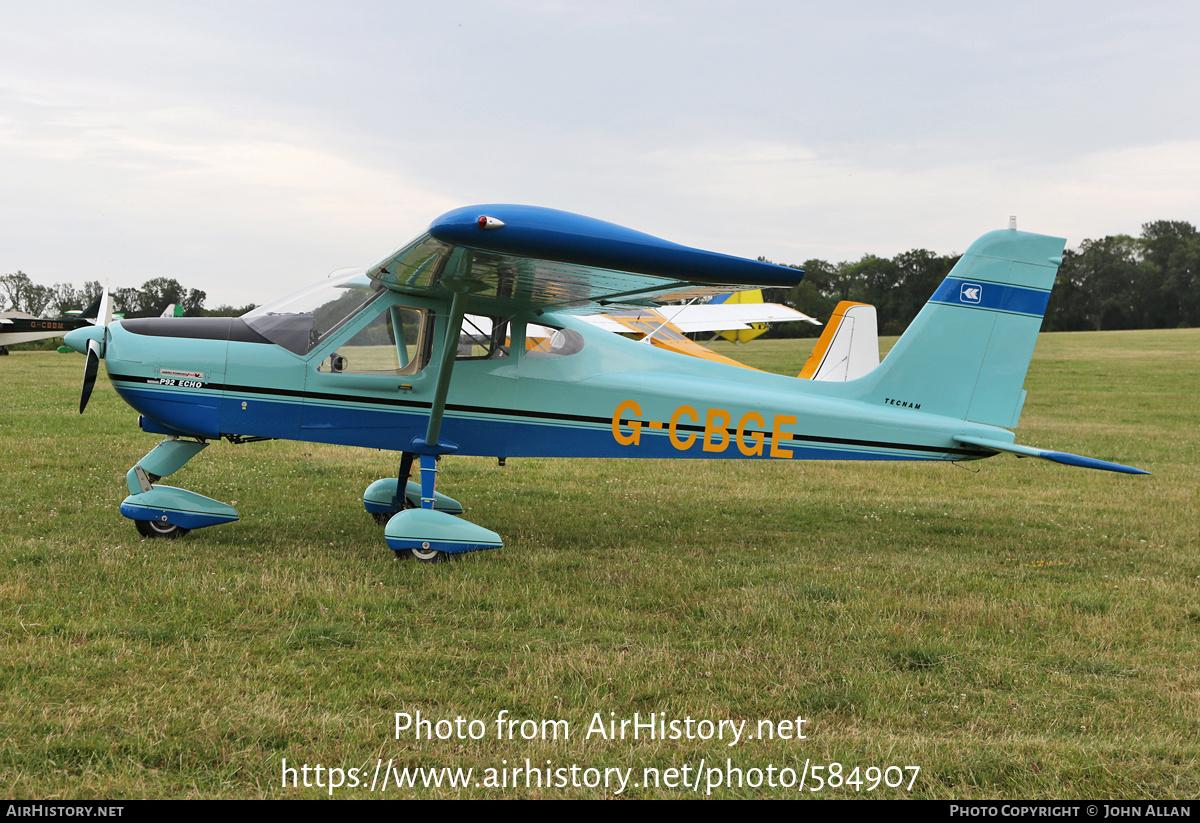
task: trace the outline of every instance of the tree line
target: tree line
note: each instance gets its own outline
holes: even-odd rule
[[[1140,236],[1117,235],[1083,241],[1078,250],[1066,249],[1041,330],[1045,331],[1069,331],[1200,327],[1200,234],[1192,224],[1180,221],[1157,221],[1144,224]],[[790,289],[767,289],[767,300],[785,303],[824,322],[840,300],[851,300],[876,306],[881,335],[900,335],[960,258],[956,255],[940,255],[918,248],[887,259],[868,254],[858,261],[833,264],[815,258],[795,267],[805,270],[805,280]],[[806,324],[776,324],[766,337],[817,336],[822,329]]]
[[[1117,235],[1083,241],[1078,250],[1066,249],[1042,327],[1043,331],[1068,331],[1200,327],[1200,233],[1192,224],[1181,221],[1157,221],[1144,224],[1140,236]],[[789,289],[766,289],[766,300],[787,304],[824,322],[841,299],[869,303],[877,307],[880,335],[900,335],[960,258],[956,255],[939,255],[924,249],[914,249],[889,258],[867,255],[858,261],[833,264],[816,258],[796,267],[805,270],[804,281]],[[36,316],[63,316],[67,311],[84,309],[102,291],[99,281],[88,281],[79,289],[64,283],[47,286],[36,284],[22,271],[0,276],[0,310],[20,310]],[[113,289],[114,310],[129,315],[159,315],[171,303],[181,306],[185,316],[238,316],[253,308],[224,305],[212,310],[204,309],[205,291],[185,288],[173,278],[156,277],[137,288]],[[768,337],[819,336],[821,328],[801,323],[775,324]]]
[[[98,281],[86,281],[80,289],[69,283],[58,283],[50,287],[35,283],[23,270],[0,276],[0,311],[22,311],[38,317],[65,317],[67,312],[85,309],[101,294],[102,286]],[[179,305],[184,316],[237,316],[253,308],[253,304],[243,307],[223,306],[210,310],[203,308],[207,295],[203,290],[185,288],[176,279],[160,277],[147,280],[140,288],[128,287],[111,290],[114,312],[132,316],[158,316],[171,304]]]

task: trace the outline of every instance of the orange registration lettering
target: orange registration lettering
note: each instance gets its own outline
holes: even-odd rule
[[[723,452],[729,444],[729,434],[726,428],[731,421],[731,416],[727,410],[709,408],[706,415],[703,450],[709,452]],[[713,435],[719,435],[719,442],[713,442]]]
[[[691,418],[693,422],[698,422],[699,418],[695,409],[688,405],[684,405],[677,408],[673,413],[669,422],[669,426],[668,433],[671,444],[678,450],[687,450],[693,445],[696,439],[696,434],[690,434],[682,440],[677,437],[677,427],[679,419],[685,415]]]
[[[780,441],[789,440],[793,437],[792,433],[781,431],[781,426],[785,424],[794,424],[797,417],[789,415],[776,415],[774,418],[774,424],[772,432],[772,443],[769,456],[779,458],[789,458],[793,457],[793,452],[779,447]]]
[[[765,437],[764,431],[759,430],[746,431],[747,424],[752,422],[761,429],[765,429],[765,420],[759,413],[751,411],[745,414],[739,422],[736,433],[737,444],[741,453],[746,456],[762,456]],[[752,444],[746,444],[745,437],[748,432]]]
[[[639,445],[642,422],[638,420],[629,420],[628,424],[631,430],[630,435],[622,432],[621,427],[623,414],[628,411],[633,415],[641,416],[641,410],[639,404],[632,400],[625,400],[617,406],[612,419],[612,430],[614,438],[619,445]]]

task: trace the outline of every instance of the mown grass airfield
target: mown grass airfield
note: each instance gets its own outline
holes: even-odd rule
[[[4,516],[0,530],[1,791],[22,798],[328,797],[330,768],[343,770],[334,797],[679,797],[1194,798],[1200,788],[1200,330],[1041,335],[1029,374],[1020,441],[1144,467],[1150,478],[1092,472],[1004,455],[971,464],[509,459],[446,458],[438,487],[468,503],[474,523],[504,522],[505,548],[434,565],[395,561],[361,502],[362,488],[396,470],[391,453],[299,443],[218,444],[180,472],[180,481],[238,506],[243,520],[176,540],[144,540],[116,510],[126,490],[125,472],[154,444],[101,376],[84,419],[77,414],[82,357],[18,352],[0,362]],[[744,722],[748,734],[803,717],[803,733],[739,739],[610,734],[608,723],[655,719]],[[812,342],[759,341],[729,354],[759,368],[795,375]],[[468,786],[378,786],[380,767],[411,781],[425,769],[473,769]],[[481,723],[439,740],[397,731],[397,714]],[[612,769],[633,775],[624,786],[585,783]],[[581,784],[557,785],[556,770],[574,768]],[[902,784],[883,777],[891,766],[905,770]],[[718,767],[722,784],[713,788],[704,770]]]

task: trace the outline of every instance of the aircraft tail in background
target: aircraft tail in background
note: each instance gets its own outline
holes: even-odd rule
[[[800,378],[824,381],[850,381],[866,375],[879,365],[879,353],[876,308],[868,304],[842,300],[835,308],[816,345],[798,376]]]
[[[94,325],[107,325],[112,319],[113,300],[108,289],[108,281],[105,281],[100,294],[96,296],[88,306],[81,310],[66,311],[67,315],[87,320]]]
[[[101,294],[97,295],[89,305],[81,310],[66,311],[66,315],[76,316],[84,319],[95,320],[98,316],[101,304],[105,294],[105,290],[102,290]]]

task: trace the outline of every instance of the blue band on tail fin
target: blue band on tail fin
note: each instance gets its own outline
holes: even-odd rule
[[[931,298],[931,302],[1043,317],[1050,297],[1049,291],[988,282],[969,282],[948,276]]]

